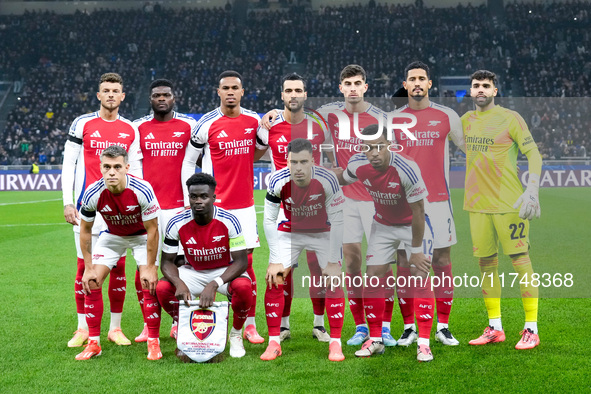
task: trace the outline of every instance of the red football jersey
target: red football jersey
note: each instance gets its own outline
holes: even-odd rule
[[[185,210],[172,218],[167,226],[163,247],[163,253],[177,253],[180,241],[185,253],[185,257],[191,266],[196,270],[205,270],[229,266],[232,262],[231,252],[247,249],[239,221],[233,214],[218,207],[214,207],[214,213],[212,221],[206,225],[200,225],[195,222],[190,209]]]
[[[406,106],[401,108],[400,112],[412,114],[417,118],[417,124],[409,130],[418,140],[412,140],[398,128],[394,130],[398,145],[402,145],[404,154],[412,158],[418,165],[423,175],[426,186],[429,193],[428,201],[432,202],[449,200],[449,146],[448,139],[449,135],[457,146],[463,145],[463,134],[462,125],[459,117],[452,109],[432,102],[429,107],[422,110],[414,110]]]
[[[353,114],[349,113],[346,108],[344,102],[330,104],[322,107],[317,111],[336,112],[341,112],[345,114],[349,120],[350,129],[349,132],[350,138],[344,139],[339,138],[339,123],[337,115],[330,112],[327,120],[331,139],[334,145],[336,161],[338,165],[344,168],[347,164],[352,156],[359,152],[354,148],[365,142],[354,134],[354,127],[357,127],[359,131],[370,125],[378,123],[380,118],[384,119],[382,124],[386,125],[386,114],[378,108],[370,104],[368,108],[365,112]],[[361,183],[357,182],[343,187],[343,192],[346,197],[361,201],[372,201],[371,197]]]
[[[343,175],[347,182],[359,181],[366,189],[373,199],[376,212],[374,217],[376,221],[382,224],[391,226],[410,225],[412,221],[412,213],[409,203],[418,201],[427,197],[428,193],[421,176],[420,168],[412,160],[399,154],[391,153],[390,161],[388,169],[382,172],[373,168],[364,154],[358,154],[352,157]]]
[[[256,134],[260,119],[257,113],[241,108],[241,113],[238,117],[232,118],[223,115],[219,108],[204,115],[199,121],[191,139],[188,149],[203,150],[202,171],[213,175],[218,183],[216,205],[226,209],[237,209],[246,208],[254,205],[253,191],[254,187],[254,155],[256,144]]]
[[[82,219],[88,222],[93,222],[98,210],[106,223],[109,233],[120,236],[142,235],[147,233],[142,222],[158,218],[160,208],[152,187],[147,181],[128,175],[126,188],[119,194],[112,193],[106,187],[104,179],[99,180],[88,187],[82,199],[82,206],[80,212]]]
[[[150,182],[157,196],[162,209],[171,209],[183,207],[184,201],[181,174],[182,163],[185,155],[186,148],[189,142],[192,132],[195,128],[197,123],[194,118],[174,112],[172,120],[165,122],[155,120],[153,114],[134,121],[139,130],[140,144],[143,154],[143,178]]]

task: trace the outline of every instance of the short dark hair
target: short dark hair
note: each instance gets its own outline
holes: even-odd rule
[[[105,82],[116,83],[122,84],[121,85],[123,90],[123,80],[121,76],[117,73],[109,72],[110,73],[105,73],[101,75],[100,80],[98,86],[99,92],[100,90],[100,85]]]
[[[474,80],[482,81],[487,79],[492,81],[493,85],[496,87],[498,83],[498,81],[497,77],[495,73],[487,70],[478,70],[471,75],[470,80],[470,84]]]
[[[408,76],[408,72],[411,70],[416,69],[421,69],[425,70],[428,79],[430,79],[430,70],[427,64],[424,63],[420,61],[414,61],[409,64],[406,67],[404,71],[404,79],[406,80]]]
[[[123,157],[125,163],[127,164],[128,160],[128,152],[122,147],[118,145],[112,145],[103,150],[100,157],[107,157],[112,158]]]
[[[218,84],[220,83],[223,78],[232,77],[238,78],[240,81],[242,85],[243,83],[242,75],[237,72],[232,70],[227,70],[223,72],[218,76]]]
[[[302,138],[298,138],[293,140],[288,144],[287,148],[287,152],[299,153],[305,150],[310,152],[310,154],[313,154],[313,150],[311,142],[309,140]]]
[[[349,65],[348,65],[341,71],[340,76],[341,83],[344,79],[353,77],[358,75],[362,76],[363,81],[366,81],[366,77],[367,77],[365,70],[360,65],[353,64]]]
[[[287,81],[302,81],[304,89],[305,92],[306,90],[306,82],[302,76],[296,73],[292,73],[285,75],[282,80],[282,90],[283,92],[284,83]]]
[[[189,188],[194,185],[207,185],[215,191],[217,183],[214,177],[206,173],[200,172],[202,173],[197,173],[192,175],[186,182],[187,188]]]
[[[362,135],[369,135],[373,136],[374,135],[378,135],[382,136],[388,141],[387,133],[387,129],[386,127],[382,127],[381,132],[380,134],[380,126],[377,124],[373,124],[364,128],[361,132]]]
[[[174,89],[173,84],[170,80],[166,79],[155,79],[150,85],[150,93],[154,88],[163,86],[165,87],[169,87],[174,93]]]

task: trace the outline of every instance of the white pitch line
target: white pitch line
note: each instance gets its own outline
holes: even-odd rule
[[[4,203],[0,203],[0,206],[14,205],[23,204],[38,203],[55,201],[59,201],[62,199],[51,199],[49,200],[42,200],[32,201],[18,202]]]
[[[70,224],[65,222],[63,223],[51,223],[25,224],[8,224],[0,225],[0,227],[10,227],[29,226],[46,226],[63,225]]]

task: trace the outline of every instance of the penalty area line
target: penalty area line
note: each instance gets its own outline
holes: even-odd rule
[[[15,224],[4,224],[0,225],[0,227],[11,227],[30,226],[48,226],[65,225],[69,225],[71,224],[65,222],[63,223],[43,223]]]

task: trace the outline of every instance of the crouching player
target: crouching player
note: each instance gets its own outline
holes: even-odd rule
[[[83,195],[81,207],[80,242],[85,264],[85,270],[82,279],[82,285],[85,296],[85,312],[89,330],[89,341],[84,351],[76,356],[76,360],[87,360],[94,356],[101,356],[100,337],[101,322],[103,311],[102,284],[111,270],[130,247],[138,266],[143,292],[147,304],[154,305],[159,309],[155,291],[158,278],[156,262],[158,246],[158,217],[160,208],[152,188],[148,182],[128,175],[129,166],[127,150],[119,146],[110,146],[104,150],[100,157],[102,178],[88,187]],[[93,249],[92,244],[92,227],[97,212],[101,212],[108,229],[100,235]],[[148,358],[161,356],[159,346],[157,342],[148,342],[149,353]]]
[[[230,298],[233,312],[233,325],[229,336],[230,356],[238,358],[246,355],[242,340],[242,330],[251,306],[251,281],[246,273],[248,264],[246,246],[240,223],[234,215],[221,208],[214,206],[216,182],[210,174],[200,173],[191,176],[187,181],[190,208],[174,216],[167,225],[161,259],[163,278],[158,282],[157,289],[158,300],[162,306],[178,325],[178,300],[187,302],[195,297],[199,297],[201,308],[212,307],[217,292]],[[175,264],[179,243],[183,247],[188,264],[179,267]]]
[[[270,251],[269,265],[266,276],[265,310],[269,333],[269,343],[267,349],[261,356],[261,360],[272,360],[281,355],[280,336],[281,317],[285,306],[283,280],[297,264],[299,256],[304,249],[315,252],[321,269],[326,288],[326,306],[330,328],[329,361],[341,361],[345,358],[342,352],[341,339],[344,311],[344,293],[341,286],[341,273],[343,222],[342,212],[344,200],[337,178],[332,172],[314,165],[312,142],[302,138],[292,140],[287,147],[288,156],[287,167],[274,173],[271,177],[265,202],[264,221],[264,228]],[[283,204],[287,220],[276,225],[281,203]]]
[[[380,129],[378,125],[370,125],[362,131],[362,135],[373,136],[364,149],[365,153],[353,155],[341,176],[344,183],[349,184],[360,179],[373,199],[376,212],[372,224],[366,259],[368,283],[365,284],[363,297],[365,311],[371,338],[354,354],[358,357],[367,357],[384,352],[381,329],[385,305],[384,289],[394,284],[388,282],[389,261],[392,261],[400,243],[411,246],[408,252],[411,271],[411,290],[415,299],[415,313],[419,330],[417,357],[418,361],[431,361],[433,357],[430,350],[429,341],[433,320],[434,296],[429,277],[431,265],[433,238],[431,226],[424,212],[424,201],[428,193],[416,163],[410,159],[395,152],[387,138],[385,128]]]

